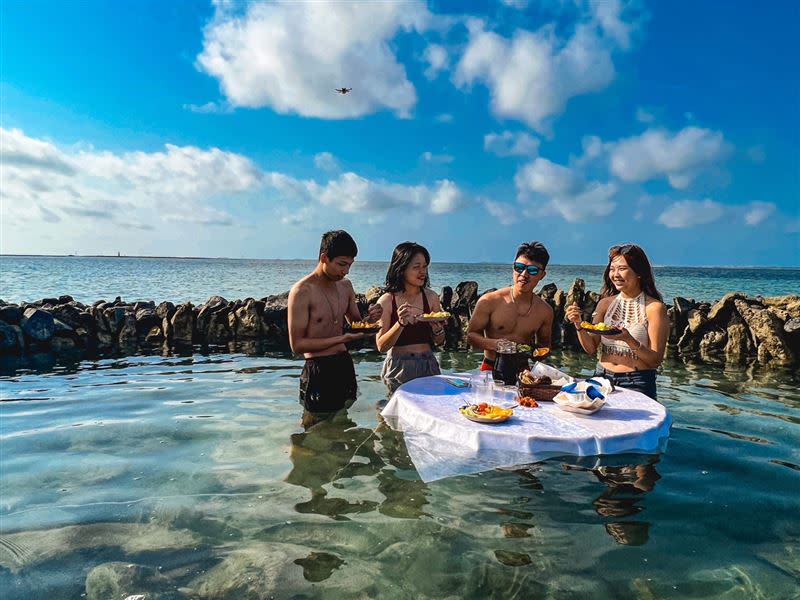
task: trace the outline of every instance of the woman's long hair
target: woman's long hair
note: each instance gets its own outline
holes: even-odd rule
[[[633,244],[612,246],[609,250],[609,259],[603,275],[603,287],[601,293],[601,297],[615,296],[618,292],[612,283],[609,275],[611,263],[616,257],[620,256],[624,257],[628,265],[640,278],[640,283],[642,291],[647,295],[660,301],[663,301],[662,295],[656,287],[653,273],[651,265],[644,251],[640,246]]]
[[[414,242],[403,242],[395,247],[390,264],[387,271],[385,282],[385,291],[395,293],[405,291],[405,282],[404,273],[416,254],[422,254],[426,260],[426,265],[430,265],[430,254],[426,248]],[[423,288],[428,288],[430,284],[427,273]]]

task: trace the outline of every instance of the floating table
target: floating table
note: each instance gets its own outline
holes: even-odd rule
[[[504,423],[484,424],[473,422],[463,417],[458,410],[461,406],[482,401],[505,406],[513,405],[517,399],[515,388],[498,388],[491,399],[477,399],[470,388],[458,388],[445,381],[459,379],[469,381],[469,375],[440,375],[413,380],[399,387],[383,410],[382,415],[392,427],[404,431],[409,454],[422,479],[428,481],[454,475],[476,472],[492,468],[529,463],[560,455],[589,456],[628,453],[653,453],[663,450],[672,420],[668,412],[661,404],[638,392],[620,388],[607,396],[605,407],[590,416],[562,411],[554,402],[539,402],[539,408],[516,407],[512,418]]]

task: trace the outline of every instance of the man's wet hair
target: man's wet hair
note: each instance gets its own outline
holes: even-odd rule
[[[529,260],[540,264],[543,268],[547,267],[550,257],[549,253],[543,244],[537,241],[532,241],[521,244],[518,248],[515,257],[523,256]]]
[[[357,256],[358,249],[356,243],[349,233],[343,230],[333,230],[322,234],[319,256],[326,255],[330,261],[337,257],[342,256],[353,258]]]

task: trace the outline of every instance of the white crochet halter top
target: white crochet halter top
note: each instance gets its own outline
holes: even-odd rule
[[[617,294],[611,302],[605,314],[604,322],[613,326],[624,326],[634,338],[644,347],[649,347],[648,322],[646,314],[646,294],[642,292],[634,298],[623,298],[621,294]],[[607,338],[604,335],[601,339],[602,352],[611,355],[624,356],[637,359],[637,354],[624,342]]]

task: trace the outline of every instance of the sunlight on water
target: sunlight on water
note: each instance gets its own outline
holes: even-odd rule
[[[359,400],[346,412],[303,431],[296,394],[301,363],[288,354],[133,357],[19,371],[1,380],[2,494],[0,501],[0,585],[6,598],[115,598],[148,593],[154,598],[380,597],[385,598],[452,597],[765,598],[793,596],[800,573],[800,500],[800,394],[792,374],[667,364],[659,378],[659,397],[675,417],[669,447],[664,455],[558,459],[423,484],[409,458],[402,435],[388,428],[377,413],[385,399],[377,353],[365,351],[355,356],[360,388]],[[446,371],[474,368],[476,356],[449,353],[440,357]],[[591,367],[588,357],[565,353],[553,359],[575,373]]]

